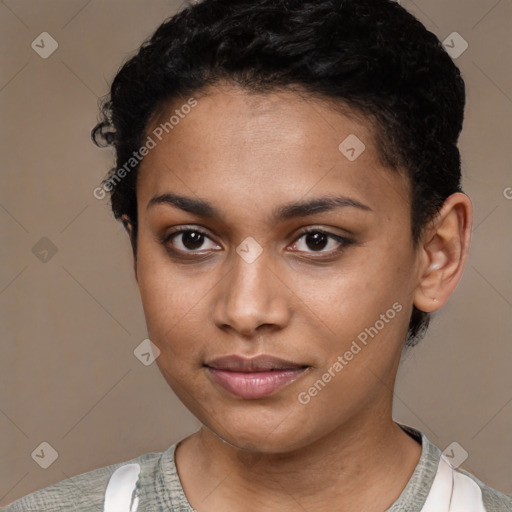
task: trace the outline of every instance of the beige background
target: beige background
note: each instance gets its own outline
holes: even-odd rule
[[[145,367],[132,352],[146,336],[144,317],[132,272],[129,244],[120,224],[114,223],[107,200],[97,201],[91,193],[112,163],[112,152],[95,148],[88,137],[97,115],[97,98],[107,92],[108,84],[121,63],[167,17],[178,9],[181,3],[161,0],[4,0],[0,2],[1,50],[0,104],[1,108],[0,259],[1,356],[0,361],[0,504],[5,504],[27,493],[71,476],[151,451],[160,451],[198,427],[198,421],[183,407],[161,377],[155,364]],[[401,2],[443,40],[456,30],[470,45],[456,61],[465,76],[468,90],[467,114],[461,143],[466,191],[475,204],[475,221],[471,256],[462,281],[421,345],[413,351],[400,369],[396,393],[394,419],[423,430],[442,450],[455,440],[470,454],[463,466],[500,491],[512,493],[512,272],[512,198],[511,166],[512,75],[510,70],[512,5],[511,0],[421,0]],[[60,46],[48,59],[42,59],[30,46],[42,31],[50,33]],[[42,469],[30,455],[44,441],[58,451],[58,459],[47,469]],[[31,250],[42,237],[48,237],[58,250],[45,264]]]

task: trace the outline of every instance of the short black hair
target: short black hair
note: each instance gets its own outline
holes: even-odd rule
[[[137,208],[136,187],[138,164],[120,180],[113,181],[116,170],[122,167],[143,144],[149,119],[167,102],[227,81],[253,93],[295,89],[348,108],[374,121],[379,157],[387,166],[408,176],[411,186],[411,238],[415,249],[425,228],[435,216],[449,195],[461,191],[461,165],[457,141],[462,129],[465,101],[465,85],[459,70],[434,34],[398,3],[389,0],[204,0],[180,11],[163,22],[132,58],[126,61],[113,80],[110,92],[101,104],[102,118],[90,133],[97,146],[115,146],[117,164],[109,172],[103,183],[110,196],[115,219],[125,215],[131,220],[134,256],[137,251]],[[412,347],[425,335],[431,316],[413,306],[405,347]]]

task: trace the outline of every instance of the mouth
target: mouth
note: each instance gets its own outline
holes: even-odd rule
[[[266,397],[272,394],[298,379],[311,366],[265,355],[249,358],[234,355],[216,359],[203,364],[214,382],[235,396],[246,399],[254,399]]]

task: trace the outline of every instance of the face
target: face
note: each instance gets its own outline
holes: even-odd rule
[[[138,208],[138,249],[136,271],[150,339],[161,351],[156,363],[166,380],[186,406],[217,436],[238,447],[254,446],[271,454],[302,448],[344,427],[378,420],[385,409],[390,415],[392,387],[412,308],[412,294],[417,283],[417,263],[411,240],[409,189],[408,180],[380,164],[370,123],[353,115],[345,116],[326,103],[291,91],[254,96],[226,84],[193,96],[198,103],[191,109],[181,108],[188,100],[175,101],[153,118],[147,132],[157,144],[142,161],[137,186]],[[167,133],[157,128],[179,109],[179,122]]]

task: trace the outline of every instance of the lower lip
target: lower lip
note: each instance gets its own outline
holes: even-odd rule
[[[255,399],[267,396],[279,389],[294,381],[303,374],[306,368],[280,370],[256,372],[238,372],[219,369],[208,367],[208,370],[213,379],[225,389],[235,395],[245,399]]]

